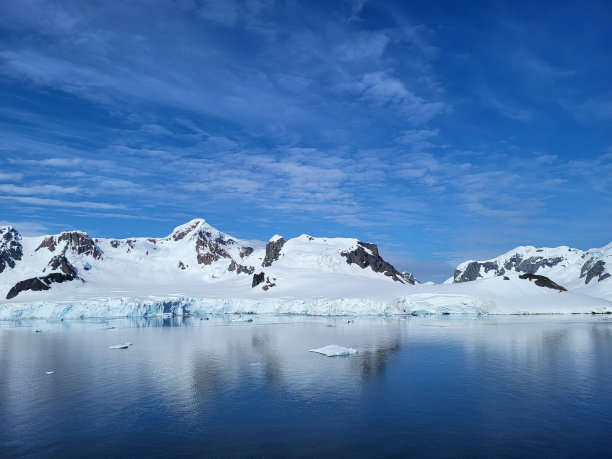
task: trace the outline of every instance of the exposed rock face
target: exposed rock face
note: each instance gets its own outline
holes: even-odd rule
[[[37,277],[24,280],[19,282],[13,286],[7,294],[6,299],[11,299],[15,297],[20,293],[27,290],[38,291],[49,290],[51,284],[74,280],[79,278],[75,275],[71,275],[62,273],[52,273],[43,277]]]
[[[274,277],[271,281],[269,277],[266,277],[265,285],[263,287],[262,285],[262,290],[266,291],[270,289],[272,287],[276,286],[275,282],[273,282],[277,280]]]
[[[2,273],[7,267],[14,268],[17,261],[21,260],[23,255],[23,249],[21,243],[21,235],[12,227],[0,227],[0,273]]]
[[[42,248],[46,248],[50,251],[55,251],[56,246],[55,242],[55,238],[52,236],[47,236],[36,249],[35,251],[37,251]]]
[[[249,267],[236,263],[233,259],[228,267],[228,271],[233,272],[234,270],[238,274],[244,273],[249,275],[253,274],[253,273],[255,269],[253,266],[247,266]]]
[[[513,271],[531,274],[536,272],[542,267],[552,267],[562,262],[565,258],[561,257],[546,258],[539,256],[533,256],[525,259],[519,254],[515,254],[503,264],[497,261],[488,261],[482,262],[474,261],[467,264],[463,270],[457,269],[454,273],[454,283],[468,282],[483,277],[481,273],[487,273],[494,270],[496,276],[502,276],[508,271]]]
[[[265,276],[264,272],[259,272],[261,273],[255,274],[253,275],[252,288],[257,286],[265,281]]]
[[[403,272],[402,271],[401,276],[406,282],[407,283],[413,285],[420,283],[414,276],[412,273],[408,272]]]
[[[341,252],[341,255],[347,259],[347,263],[350,264],[354,263],[363,268],[370,267],[374,272],[381,273],[392,278],[395,281],[404,283],[405,281],[401,273],[396,270],[392,265],[380,257],[376,244],[359,242],[357,248],[351,251]]]
[[[198,235],[196,242],[197,262],[200,264],[209,265],[221,258],[226,258],[231,259],[231,256],[220,245],[227,245],[228,242],[219,237],[212,241],[212,233],[209,232],[201,231]]]
[[[255,250],[251,247],[242,247],[240,250],[239,254],[241,258],[247,257],[253,253],[254,251]]]
[[[543,287],[559,290],[560,292],[567,291],[564,287],[557,284],[547,277],[539,275],[531,274],[532,273],[527,273],[519,276],[520,280],[521,279],[532,281],[538,286]]]
[[[196,228],[199,224],[200,223],[196,221],[190,226],[174,233],[170,236],[172,237],[174,241],[178,241],[182,239]]]
[[[100,250],[89,236],[87,233],[76,231],[73,232],[61,233],[57,240],[58,244],[67,240],[67,248],[69,247],[72,251],[78,254],[91,256],[95,259],[100,260],[102,259],[102,254]]]
[[[454,274],[454,283],[466,282],[475,280],[479,277],[483,277],[480,273],[481,268],[486,272],[493,270],[495,271],[495,275],[498,276],[505,274],[505,269],[503,268],[500,269],[497,262],[470,262],[463,271],[457,269]]]
[[[268,241],[266,245],[265,257],[262,263],[262,267],[267,267],[271,266],[273,262],[279,259],[282,248],[286,241],[281,237]]]
[[[593,264],[594,259],[590,258],[581,268],[581,273],[580,277],[582,278],[586,277],[585,284],[589,284],[592,279],[596,277],[598,278],[598,282],[607,278],[611,276],[610,273],[605,272],[605,268],[606,264],[603,260],[599,260]]]
[[[64,254],[60,255],[57,255],[52,258],[47,267],[52,270],[56,270],[58,269],[65,274],[71,276],[76,276],[77,272],[73,265],[68,261]]]
[[[69,250],[76,254],[92,256],[95,260],[102,260],[102,252],[88,234],[80,231],[74,231],[70,232],[65,232],[60,234],[57,239],[53,236],[46,237],[35,251],[45,248],[52,252],[63,242],[67,242],[67,243],[63,251],[64,255],[68,249]],[[111,241],[111,245],[114,246]]]

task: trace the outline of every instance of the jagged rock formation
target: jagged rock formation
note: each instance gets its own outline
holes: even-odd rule
[[[286,241],[282,237],[277,235],[270,239],[266,245],[265,256],[261,266],[266,267],[271,266],[273,262],[279,259],[282,248]]]
[[[43,277],[36,277],[24,280],[19,282],[13,286],[7,294],[6,299],[11,299],[15,297],[20,293],[27,290],[40,291],[48,290],[51,288],[51,284],[56,283],[61,283],[74,280],[78,278],[76,275],[72,275],[61,273],[52,273]]]
[[[71,276],[76,276],[77,272],[73,265],[69,262],[67,258],[63,255],[57,255],[52,258],[47,267],[54,271],[58,269],[65,274]]]
[[[564,293],[567,289],[557,284],[547,277],[541,275],[537,275],[528,273],[520,275],[519,276],[520,279],[532,281],[538,286],[543,287],[554,289]]]
[[[401,272],[401,276],[406,282],[407,283],[411,285],[415,285],[420,283],[415,277],[412,273],[405,271],[407,272]]]
[[[541,267],[552,267],[557,265],[564,261],[564,257],[558,257],[548,258],[540,256],[531,256],[525,259],[523,254],[515,254],[503,263],[497,260],[480,262],[476,261],[470,262],[462,269],[457,269],[454,274],[454,283],[473,281],[477,279],[483,277],[482,272],[487,273],[492,270],[495,276],[503,276],[508,271],[513,271],[532,274],[536,273]]]
[[[264,272],[260,272],[260,273],[255,274],[254,273],[251,287],[253,288],[262,283],[265,281],[265,274]]]
[[[605,261],[601,260],[594,262],[594,258],[591,257],[582,267],[580,277],[585,279],[585,284],[589,284],[592,279],[597,278],[598,282],[611,277],[610,273],[606,272],[606,265]]]
[[[17,261],[21,260],[23,255],[23,248],[20,242],[21,236],[13,227],[9,226],[10,227],[0,227],[0,274],[8,267],[12,269],[15,267]]]
[[[90,256],[97,260],[101,260],[103,258],[101,250],[99,248],[87,233],[76,231],[62,233],[58,236],[49,236],[45,238],[37,248],[36,251],[46,248],[53,253],[58,246],[65,242],[66,244],[62,250],[62,254],[66,254],[69,249],[74,254]]]
[[[236,271],[237,275],[238,274],[244,273],[249,275],[253,274],[253,273],[255,269],[253,266],[246,266],[236,263],[233,259],[228,267],[228,271],[232,272]]]
[[[377,246],[371,243],[366,243],[359,241],[357,246],[354,250],[341,252],[341,255],[346,258],[347,264],[356,264],[362,268],[371,268],[374,272],[381,273],[392,278],[395,281],[403,283],[406,281],[405,280],[401,273],[395,269],[392,265],[380,257]]]

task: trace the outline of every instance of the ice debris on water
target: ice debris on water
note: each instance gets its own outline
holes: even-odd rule
[[[125,342],[127,343],[113,345],[108,347],[110,349],[126,349],[133,344],[129,342]]]
[[[308,350],[311,352],[319,353],[325,355],[329,357],[336,356],[346,356],[356,354],[359,352],[355,349],[351,348],[347,348],[337,345],[333,344],[321,348]]]
[[[56,372],[54,371],[45,371],[45,374],[50,375],[54,374]]]

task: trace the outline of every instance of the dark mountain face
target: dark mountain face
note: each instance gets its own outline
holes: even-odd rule
[[[9,268],[11,269],[15,267],[16,262],[21,260],[23,255],[23,248],[20,242],[21,240],[21,236],[13,227],[0,227],[0,274],[6,269]]]
[[[355,264],[364,269],[369,267],[375,272],[383,274],[390,277],[395,281],[402,283],[406,281],[403,275],[394,267],[380,256],[376,245],[371,243],[358,242],[357,248],[351,251],[341,252],[341,255],[346,258],[348,264]]]
[[[71,232],[65,232],[56,237],[54,236],[47,236],[36,249],[36,251],[46,248],[51,252],[55,251],[57,246],[61,245],[64,241],[67,243],[61,253],[65,255],[68,250],[76,254],[92,256],[94,259],[99,260],[103,259],[102,252],[88,234],[80,231],[75,231]]]

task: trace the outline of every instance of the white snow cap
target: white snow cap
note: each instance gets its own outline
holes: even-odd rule
[[[179,231],[192,230],[200,226],[206,225],[209,226],[205,220],[201,218],[195,218],[186,223],[185,223],[174,228],[172,234],[179,232]]]
[[[276,234],[268,240],[270,241],[268,242],[276,242],[281,239],[283,239],[283,236]]]

